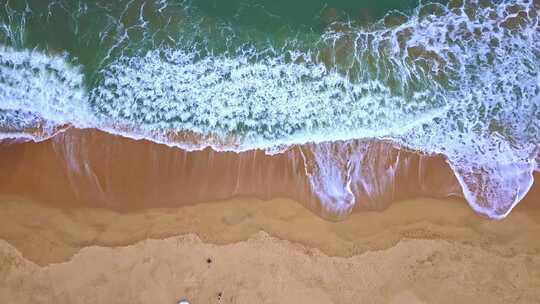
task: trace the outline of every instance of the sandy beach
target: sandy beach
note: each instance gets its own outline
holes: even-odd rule
[[[323,220],[292,200],[278,199],[267,201],[252,199],[237,199],[169,209],[151,209],[120,213],[103,209],[50,207],[14,196],[2,196],[0,200],[0,297],[4,303],[175,303],[184,297],[192,303],[532,303],[540,301],[540,244],[537,239],[540,232],[540,208],[519,207],[505,220],[495,221],[482,218],[461,201],[418,199],[395,203],[383,212],[354,212],[346,221],[334,222]]]
[[[309,161],[298,162],[298,156],[308,152],[304,147],[297,147],[286,154],[270,155],[257,151],[236,154],[231,152],[219,153],[209,150],[188,152],[145,141],[135,141],[93,130],[73,129],[40,143],[7,143],[1,146],[0,173],[0,303],[176,303],[183,298],[196,303],[540,303],[540,227],[539,188],[536,184],[506,219],[497,221],[478,214],[462,199],[457,181],[442,157],[425,155],[399,149],[386,142],[368,142],[361,183],[364,190],[356,193],[359,205],[343,214],[327,214],[314,194],[318,188],[308,188]],[[435,199],[448,196],[454,199]]]

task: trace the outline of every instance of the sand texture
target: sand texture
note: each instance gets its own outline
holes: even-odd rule
[[[47,207],[15,197],[3,197],[0,201],[0,291],[0,303],[174,303],[184,297],[196,303],[540,303],[540,211],[536,209],[517,209],[504,221],[490,221],[477,216],[462,202],[419,199],[394,204],[386,211],[354,213],[347,221],[334,223],[320,219],[294,201],[280,199],[265,202],[257,200],[242,199],[170,209],[151,209],[123,214],[101,209],[60,209]]]

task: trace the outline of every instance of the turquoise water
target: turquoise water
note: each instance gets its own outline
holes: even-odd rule
[[[411,14],[419,4],[416,0],[398,1],[318,1],[258,1],[248,0],[222,1],[199,0],[193,1],[114,1],[55,1],[28,0],[24,1],[7,1],[0,15],[4,28],[0,33],[0,41],[5,45],[20,48],[45,50],[51,53],[68,53],[70,61],[84,69],[87,82],[94,79],[102,68],[120,55],[134,53],[139,54],[161,47],[179,47],[192,46],[200,52],[210,51],[216,54],[236,51],[240,48],[257,48],[261,51],[270,47],[277,48],[309,49],[315,45],[330,24],[334,22],[343,22],[367,27],[388,13],[397,10],[405,14]]]
[[[278,153],[295,144],[317,143],[311,178],[314,189],[334,189],[328,204],[352,205],[349,184],[357,182],[355,157],[360,152],[348,145],[356,139],[368,138],[387,139],[422,152],[445,154],[462,187],[465,197],[476,211],[495,218],[504,217],[521,200],[532,184],[532,172],[539,169],[538,156],[540,137],[540,48],[539,3],[531,1],[460,1],[438,2],[396,1],[225,1],[209,0],[179,1],[154,0],[108,1],[7,1],[0,11],[0,136],[42,140],[53,135],[62,124],[82,128],[95,128],[130,137],[143,138],[187,149],[200,149],[209,145],[217,150],[265,149],[269,153]],[[178,133],[193,134],[191,141],[179,140]]]

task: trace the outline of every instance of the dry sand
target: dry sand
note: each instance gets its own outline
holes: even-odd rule
[[[463,202],[420,199],[396,203],[383,212],[367,212],[355,213],[345,221],[335,223],[322,220],[294,201],[277,199],[269,201],[240,199],[169,209],[152,209],[121,214],[102,209],[61,209],[44,206],[21,198],[0,196],[0,253],[0,303],[175,303],[182,298],[188,298],[191,303],[540,303],[540,209],[518,208],[504,221],[486,220],[473,213]]]

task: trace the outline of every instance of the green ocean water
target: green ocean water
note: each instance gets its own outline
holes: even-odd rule
[[[78,64],[82,66],[88,79],[93,79],[103,63],[122,54],[139,53],[159,47],[192,44],[201,51],[223,53],[240,47],[265,49],[269,47],[281,48],[289,46],[298,49],[306,49],[313,46],[331,23],[342,22],[362,27],[369,27],[390,12],[397,11],[409,16],[420,4],[417,0],[389,0],[371,1],[335,0],[331,1],[309,0],[288,1],[284,0],[243,0],[221,1],[217,0],[163,1],[130,0],[112,1],[77,1],[7,0],[0,12],[0,20],[5,21],[4,30],[0,32],[0,43],[18,48],[37,49],[55,53],[65,52]]]
[[[397,10],[409,15],[420,3],[416,0],[397,1],[393,0],[371,1],[337,0],[331,1],[309,0],[289,1],[285,0],[265,1],[233,0],[235,1],[202,0],[193,3],[207,15],[225,19],[242,26],[256,28],[266,32],[277,32],[281,30],[300,29],[311,31],[322,31],[331,21],[349,21],[361,24],[365,24],[376,21],[392,10]]]

